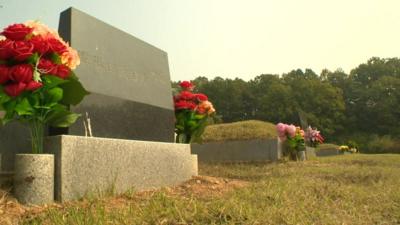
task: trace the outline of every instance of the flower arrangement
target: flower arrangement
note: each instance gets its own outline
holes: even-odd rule
[[[323,137],[317,129],[314,129],[310,126],[306,129],[305,136],[306,143],[309,143],[311,147],[316,147],[324,142],[324,138]]]
[[[288,125],[289,124],[279,123],[276,126],[278,134],[279,139],[283,142],[286,143],[287,147],[285,150],[287,150],[283,153],[287,155],[292,159],[297,159],[297,153],[305,150],[305,140],[304,138],[305,134],[303,130],[299,127],[292,124]]]
[[[339,147],[339,151],[342,153],[346,153],[344,152],[351,153],[356,153],[358,152],[357,148],[353,147],[349,147],[348,145],[342,145],[340,146]]]
[[[5,111],[5,116],[0,121],[4,124],[16,120],[28,125],[31,131],[32,145],[32,153],[43,153],[43,136],[45,126],[50,125],[56,127],[67,127],[76,121],[80,115],[70,112],[68,106],[78,104],[88,92],[83,87],[76,76],[72,71],[80,64],[80,60],[77,51],[72,48],[65,42],[61,38],[56,31],[37,21],[29,21],[22,24],[14,24],[7,27],[0,33],[0,110]]]
[[[181,88],[180,92],[173,97],[174,101],[175,113],[176,120],[175,124],[176,140],[177,143],[190,143],[198,139],[204,131],[208,118],[214,114],[215,110],[211,102],[209,101],[207,96],[201,93],[193,93],[194,85],[188,81],[184,81],[179,84]]]

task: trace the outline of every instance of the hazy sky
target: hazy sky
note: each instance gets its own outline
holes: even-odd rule
[[[168,52],[172,80],[191,79],[201,75],[211,78],[217,76],[233,78],[238,77],[248,80],[263,73],[275,73],[280,74],[298,68],[310,68],[319,73],[324,68],[332,70],[343,68],[346,72],[373,56],[386,57],[400,57],[400,0],[70,0],[0,0],[0,27],[4,27],[10,23],[21,22],[31,19],[38,19],[54,28],[58,27],[59,13],[71,6],[75,7]]]

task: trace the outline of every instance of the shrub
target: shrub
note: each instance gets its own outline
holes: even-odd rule
[[[361,149],[362,152],[369,153],[400,153],[400,141],[395,139],[388,135],[382,136],[374,135],[373,134],[365,147],[365,149]]]

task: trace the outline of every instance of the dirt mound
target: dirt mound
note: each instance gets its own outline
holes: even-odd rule
[[[229,179],[206,176],[197,176],[181,185],[170,189],[172,193],[177,193],[183,195],[188,195],[192,194],[198,197],[219,196],[232,190],[238,188],[244,187],[249,185],[249,182],[238,180]]]
[[[249,182],[238,180],[229,179],[205,176],[195,176],[190,180],[178,186],[164,188],[160,191],[164,191],[169,195],[173,195],[186,197],[193,196],[201,198],[203,197],[220,196],[236,188],[240,188],[249,185]],[[58,204],[56,203],[48,205],[27,207],[19,204],[17,200],[9,195],[6,191],[0,190],[0,225],[18,224],[18,222],[23,218],[30,218],[43,212],[50,208],[56,208],[61,209],[65,207],[75,206],[80,207],[87,207],[88,204],[87,200],[72,202],[68,202],[64,204]],[[150,197],[160,190],[151,190],[149,191],[137,192],[129,194],[124,194],[117,196],[104,198],[100,200],[105,202],[108,208],[112,209],[122,207],[133,201],[149,198]]]

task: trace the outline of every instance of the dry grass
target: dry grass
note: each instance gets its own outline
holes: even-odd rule
[[[323,225],[338,224],[348,225],[393,224],[400,224],[400,155],[369,155],[356,154],[322,158],[302,163],[291,162],[285,163],[251,163],[229,164],[200,164],[200,173],[208,176],[200,176],[178,187],[138,193],[132,192],[116,197],[107,197],[96,199],[86,199],[57,206],[53,206],[34,212],[28,208],[24,214],[21,223],[28,224],[288,224],[298,225],[305,224]]]
[[[274,124],[266,122],[253,120],[237,122],[232,123],[218,124],[207,126],[204,133],[203,132],[202,138],[203,142],[216,142],[230,140],[238,140],[261,139],[272,138],[277,137],[276,129]]]
[[[316,150],[319,151],[317,150],[330,151],[335,151],[339,149],[339,146],[338,145],[326,143],[327,144],[322,144],[318,146]]]

